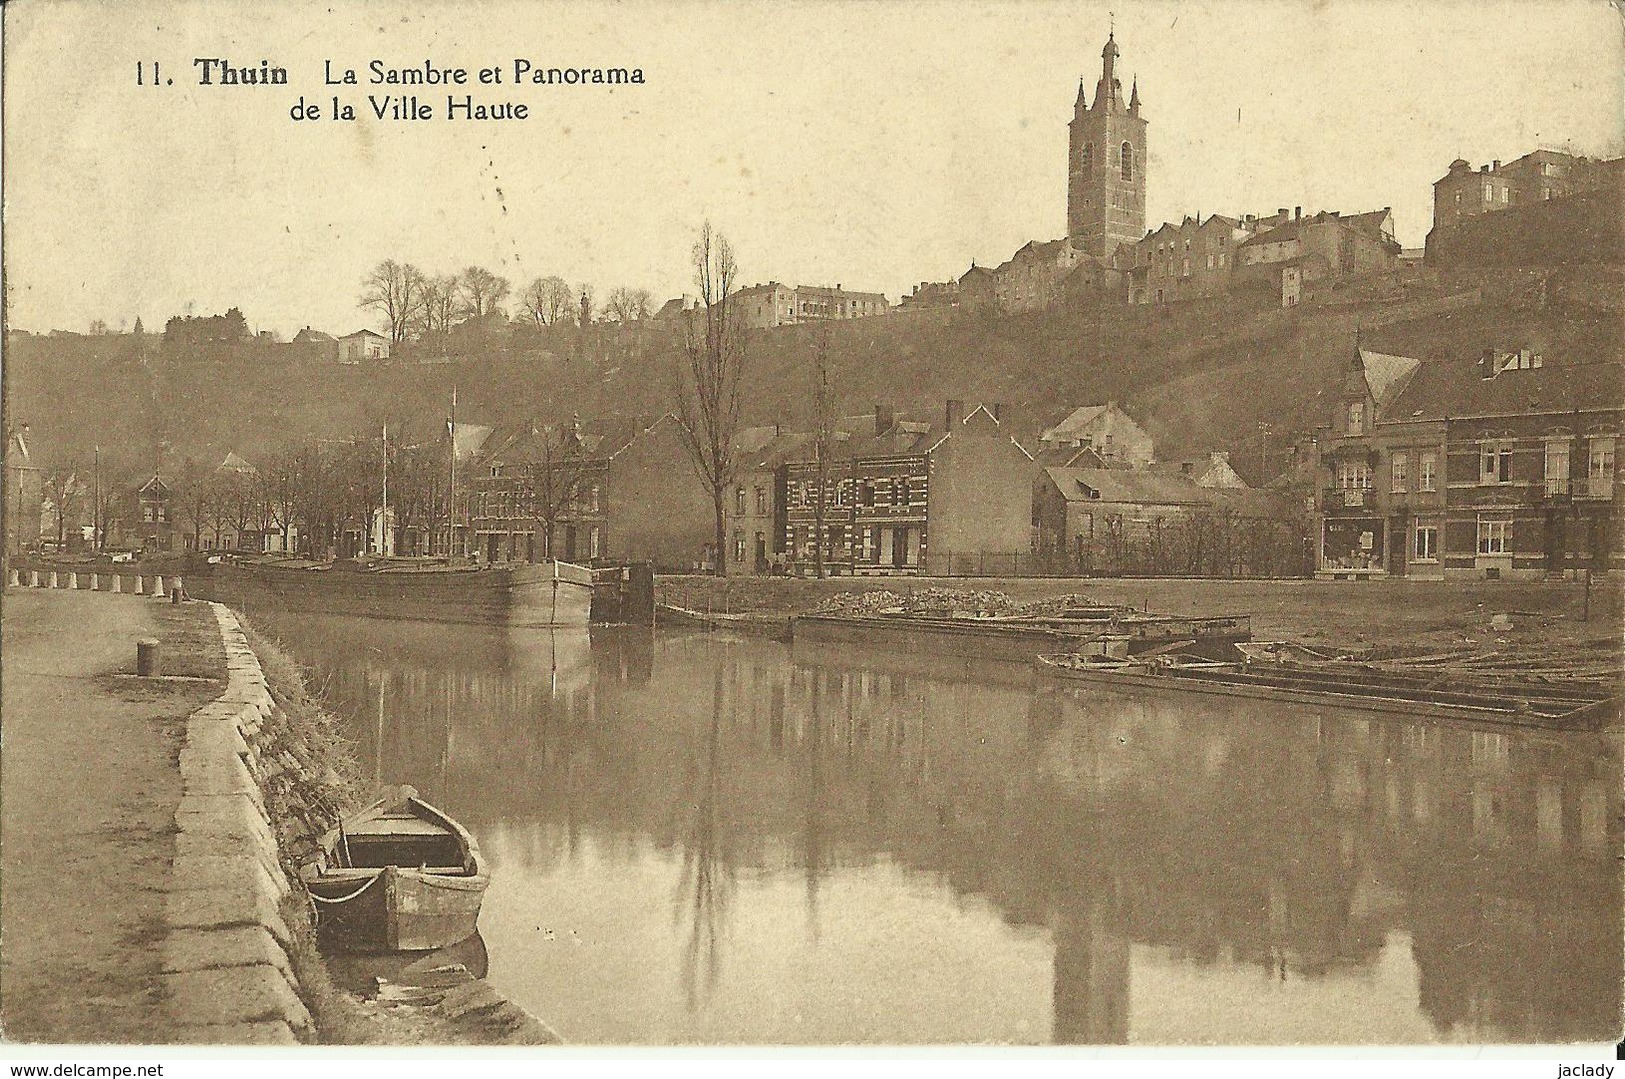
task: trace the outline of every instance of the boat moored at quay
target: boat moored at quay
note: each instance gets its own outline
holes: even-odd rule
[[[899,651],[968,656],[1030,663],[1041,653],[1082,652],[1129,656],[1176,648],[1187,653],[1215,659],[1234,658],[1236,645],[1252,640],[1249,615],[1192,617],[1149,614],[1124,608],[1102,607],[1071,610],[1054,617],[1010,616],[929,616],[881,613],[872,615],[820,614],[798,616],[790,621],[793,641],[876,645]]]
[[[1217,661],[1180,654],[1145,655],[1137,658],[1073,653],[1043,654],[1035,660],[1038,671],[1065,684],[1116,691],[1135,690],[1200,694],[1282,702],[1404,719],[1560,730],[1608,730],[1620,727],[1621,705],[1618,682],[1579,679],[1560,681],[1452,675],[1440,672],[1392,670],[1346,660],[1309,663],[1280,658],[1260,659],[1261,649],[1244,646],[1240,662]]]
[[[555,560],[487,566],[462,566],[386,558],[317,562],[298,559],[243,559],[227,557],[197,565],[186,576],[189,594],[240,608],[271,604],[285,610],[515,627],[587,626],[595,587],[591,568]]]

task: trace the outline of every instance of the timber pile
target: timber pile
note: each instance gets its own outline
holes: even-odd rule
[[[1094,601],[1081,593],[1057,596],[1026,604],[1017,602],[1005,592],[997,590],[978,590],[933,587],[901,592],[885,589],[837,594],[829,597],[813,614],[864,617],[887,615],[946,618],[1035,617],[1057,617],[1069,609],[1094,606]]]
[[[1349,656],[1371,667],[1399,672],[1429,672],[1496,683],[1517,681],[1550,684],[1577,682],[1617,684],[1621,676],[1621,652],[1618,642],[1605,638],[1573,644],[1521,644],[1515,648],[1490,648],[1467,646],[1419,652],[1407,655],[1375,654],[1368,658]]]

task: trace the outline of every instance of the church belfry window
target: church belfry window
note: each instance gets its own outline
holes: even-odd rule
[[[1125,141],[1121,147],[1121,174],[1123,181],[1132,182],[1134,178],[1134,150],[1132,145]]]
[[[1082,172],[1086,175],[1090,175],[1092,168],[1092,143],[1086,142],[1082,150],[1080,163]]]

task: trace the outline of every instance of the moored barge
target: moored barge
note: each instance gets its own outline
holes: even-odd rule
[[[1209,661],[1182,655],[1165,655],[1134,659],[1072,653],[1039,655],[1038,670],[1065,683],[1081,683],[1112,690],[1147,689],[1277,701],[1384,714],[1402,719],[1460,721],[1563,730],[1595,730],[1617,727],[1620,717],[1618,686],[1593,683],[1570,684],[1490,682],[1379,670],[1352,663],[1331,663],[1320,667],[1275,663]]]
[[[899,651],[972,656],[1029,663],[1041,653],[1090,651],[1108,655],[1131,656],[1178,647],[1186,653],[1218,659],[1234,657],[1235,645],[1251,640],[1250,617],[1243,615],[1196,617],[1157,615],[1116,608],[1090,608],[1053,617],[994,617],[950,616],[938,617],[897,614],[853,615],[819,614],[799,616],[791,620],[791,637],[796,641],[880,646]]]
[[[186,577],[190,595],[248,609],[262,605],[298,612],[343,614],[516,627],[587,626],[595,588],[590,568],[554,560],[483,567],[416,564],[389,560],[320,563],[294,559],[244,561],[228,558],[191,570]]]

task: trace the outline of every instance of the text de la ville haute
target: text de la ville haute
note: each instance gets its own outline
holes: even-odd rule
[[[529,118],[532,104],[522,98],[535,87],[556,87],[613,90],[646,85],[644,70],[637,66],[554,66],[523,57],[483,67],[440,64],[430,60],[399,67],[375,58],[357,67],[329,59],[322,61],[321,81],[289,103],[288,118],[297,122],[370,120],[387,122],[470,121],[517,121]],[[288,69],[268,59],[243,64],[230,57],[201,56],[192,58],[192,77],[197,86],[225,90],[257,89],[291,86]],[[158,60],[137,63],[136,82],[141,87],[171,87],[175,81]]]

